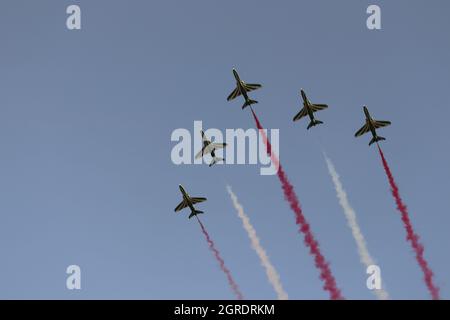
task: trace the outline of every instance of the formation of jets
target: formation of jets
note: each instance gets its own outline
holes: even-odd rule
[[[293,121],[297,121],[306,116],[309,116],[310,122],[307,127],[308,131],[311,127],[324,123],[321,121],[314,118],[314,113],[328,108],[328,104],[319,104],[311,103],[303,89],[301,89],[301,94],[303,101],[303,108],[294,116]],[[244,104],[241,109],[256,103],[257,101],[250,99],[247,93],[261,87],[261,84],[247,84],[241,80],[236,70],[233,68],[233,74],[236,80],[237,84],[236,88],[227,98],[228,101],[232,100],[240,95],[244,96]],[[376,129],[390,125],[391,121],[381,121],[372,119],[366,106],[364,106],[363,109],[366,116],[366,124],[356,132],[355,137],[358,137],[370,131],[374,138],[370,141],[369,146],[376,142],[381,141],[386,139],[377,135]]]
[[[243,109],[259,102],[249,98],[248,93],[262,87],[261,84],[248,84],[243,81],[235,69],[233,69],[233,74],[236,81],[236,87],[227,98],[228,102],[239,96],[244,97]],[[328,104],[319,104],[311,103],[303,89],[301,89],[301,94],[303,101],[303,108],[294,116],[293,121],[297,121],[308,115],[310,122],[307,127],[307,130],[319,124],[324,123],[314,117],[314,113],[328,108]],[[390,125],[391,121],[386,121],[374,120],[371,116],[366,106],[363,107],[366,119],[366,123],[355,133],[355,137],[361,136],[370,131],[372,136],[369,146],[376,142],[386,140],[385,138],[377,135],[376,129]],[[220,143],[212,142],[208,139],[203,131],[201,131],[202,139],[202,148],[195,157],[197,159],[211,153],[212,159],[209,167],[220,161],[224,161],[224,159],[216,156],[215,150],[226,147],[226,143]],[[187,207],[191,209],[190,218],[204,212],[195,209],[194,204],[206,201],[206,198],[198,197],[190,197],[181,185],[179,185],[183,198],[182,202],[175,208],[175,213]]]

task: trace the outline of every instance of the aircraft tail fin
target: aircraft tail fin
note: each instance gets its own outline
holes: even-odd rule
[[[245,109],[246,107],[251,105],[254,104],[258,103],[258,101],[250,99],[248,99],[248,101],[247,99],[242,107],[242,109]]]
[[[218,157],[214,157],[210,164],[209,163],[209,167],[210,167],[218,162],[226,160],[224,158]]]
[[[311,121],[308,126],[307,129],[311,129],[310,128],[319,124],[323,124],[323,122],[319,120],[314,119],[314,120]]]
[[[190,219],[198,214],[203,214],[204,212],[199,210],[195,210],[190,214],[189,219]]]
[[[386,140],[384,137],[377,136],[371,139],[373,140],[370,141],[369,146],[376,142]]]

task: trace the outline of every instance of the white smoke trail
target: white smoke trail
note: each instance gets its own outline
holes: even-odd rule
[[[230,186],[227,186],[227,190],[230,196],[234,206],[240,219],[242,220],[243,226],[247,233],[251,241],[252,247],[256,252],[260,260],[262,265],[265,269],[268,279],[277,294],[278,300],[288,300],[288,295],[284,290],[281,283],[280,278],[278,274],[273,265],[272,265],[268,256],[264,249],[262,247],[259,239],[254,228],[251,223],[249,217],[246,215],[242,206],[238,201],[237,196],[233,192]]]
[[[332,162],[324,152],[324,156],[328,169],[329,173],[332,178],[336,191],[337,197],[346,217],[348,225],[352,232],[354,238],[357,244],[359,256],[361,261],[365,266],[366,268],[371,265],[375,265],[375,263],[369,252],[367,248],[365,239],[361,231],[357,221],[356,214],[354,210],[351,206],[347,197],[347,195],[340,180],[339,176]],[[385,300],[389,298],[388,293],[382,289],[377,290],[372,290],[379,300]]]

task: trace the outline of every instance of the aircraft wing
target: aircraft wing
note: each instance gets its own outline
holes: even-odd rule
[[[245,84],[247,83],[243,84],[244,90],[245,88],[246,92],[248,92],[258,89],[262,87],[260,84]]]
[[[181,203],[178,204],[174,211],[177,212],[187,207],[188,206],[187,202],[183,199],[181,202]]]
[[[211,147],[211,152],[212,150],[213,149],[220,149],[225,147],[228,145],[225,143],[211,143],[208,147],[208,149],[210,145]]]
[[[203,197],[192,197],[190,198],[193,204],[194,204],[206,201],[207,199]]]
[[[198,151],[200,152],[196,155],[196,159],[200,158],[203,154],[203,156],[209,154],[215,149],[220,149],[226,147],[227,144],[225,143],[212,143],[208,145],[203,149],[203,153],[202,155],[202,151]]]
[[[314,112],[328,108],[328,105],[324,104],[311,104],[311,110]]]
[[[227,98],[227,102],[228,101],[232,100],[241,95],[241,93],[238,87],[235,87],[237,88],[233,90]]]
[[[362,127],[355,133],[355,137],[358,137],[366,133],[370,130],[369,124],[367,123]]]
[[[195,155],[195,159],[199,159],[200,158],[205,154],[206,154],[206,150],[203,150],[203,148]]]
[[[306,116],[307,114],[307,110],[304,106],[302,110],[301,108],[301,111],[296,115],[295,116],[293,119],[293,121],[296,121]]]
[[[174,211],[177,212],[187,207],[188,205],[187,201],[184,198],[177,206]],[[194,204],[206,201],[207,199],[203,197],[190,197],[192,204]]]
[[[387,126],[388,126],[392,123],[389,121],[379,121],[375,120],[374,122],[374,126],[376,129],[379,128]]]

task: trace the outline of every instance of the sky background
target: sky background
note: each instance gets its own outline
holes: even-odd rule
[[[367,147],[371,135],[355,139],[352,134],[365,123],[361,106],[367,104],[374,119],[393,121],[391,126],[378,132],[388,140],[381,144],[410,211],[412,222],[425,247],[425,253],[444,298],[450,298],[450,210],[450,160],[448,124],[450,99],[449,1],[323,1],[170,1],[112,1],[2,0],[0,7],[0,265],[0,298],[117,299],[229,299],[235,298],[208,247],[196,221],[187,219],[188,211],[176,215],[172,210],[182,199],[177,185],[182,183],[192,196],[205,196],[209,200],[197,207],[207,213],[201,217],[246,299],[274,299],[275,295],[226,192],[226,183],[231,185],[252,222],[291,299],[328,299],[317,271],[298,231],[292,212],[284,200],[277,176],[260,176],[259,165],[177,166],[170,161],[172,131],[180,127],[193,131],[194,120],[202,120],[205,128],[254,128],[249,109],[241,111],[242,100],[225,101],[235,84],[231,69],[236,67],[244,81],[264,84],[250,96],[260,102],[255,109],[264,127],[280,129],[280,159],[296,190],[306,216],[344,296],[351,299],[374,299],[366,284],[367,277],[326,168],[319,140],[336,166],[367,241],[369,251],[379,264],[386,287],[393,299],[426,299],[430,298],[394,204],[376,147]],[[304,88],[312,102],[329,104],[329,109],[316,114],[325,124],[306,131],[307,119],[293,123],[292,118],[300,109],[300,88]],[[66,27],[66,7],[72,3],[82,6],[82,31],[69,31]],[[66,267],[74,263],[82,267],[82,290],[66,290]],[[382,10],[382,31],[371,31],[366,28],[367,5],[378,4]]]

